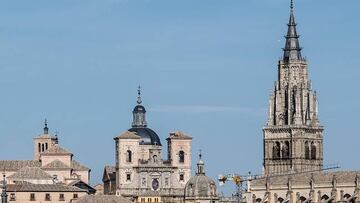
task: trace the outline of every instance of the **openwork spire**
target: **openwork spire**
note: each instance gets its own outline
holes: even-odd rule
[[[133,118],[132,127],[147,127],[147,124],[145,116],[146,112],[145,107],[140,104],[142,104],[141,93],[141,86],[139,86],[137,91],[138,91],[137,105],[135,107],[133,111]]]
[[[48,124],[47,119],[45,119],[44,124],[44,134],[48,134],[49,132]]]
[[[302,48],[300,47],[299,40],[299,35],[297,34],[296,27],[297,23],[296,25],[294,14],[294,4],[293,0],[291,0],[290,12],[290,16],[289,20],[288,27],[287,35],[285,36],[286,40],[285,47],[283,48],[284,52],[284,54],[283,58],[285,61],[294,60],[300,60],[302,59],[301,52]]]

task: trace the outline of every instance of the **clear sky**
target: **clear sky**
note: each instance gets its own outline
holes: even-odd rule
[[[148,111],[147,117],[149,126],[159,134],[164,145],[169,132],[181,130],[194,137],[193,144],[194,163],[196,163],[198,150],[202,148],[208,174],[215,178],[221,173],[262,173],[262,129],[267,117],[268,95],[276,79],[277,60],[281,56],[289,13],[289,0],[60,0],[56,1],[42,0],[1,0],[0,8],[0,159],[33,159],[32,138],[42,132],[44,118],[49,119],[50,132],[59,131],[60,144],[75,154],[75,158],[92,169],[92,184],[100,182],[104,164],[114,164],[114,137],[130,127],[132,118],[131,112],[136,102],[136,89],[139,84],[143,87],[143,103]],[[359,94],[360,78],[359,0],[296,0],[296,16],[303,55],[307,57],[314,89],[318,91],[320,118],[325,128],[325,163],[340,163],[343,169],[360,169],[359,150],[360,98]]]

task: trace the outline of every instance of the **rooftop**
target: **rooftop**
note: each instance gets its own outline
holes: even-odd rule
[[[23,179],[40,180],[52,180],[53,178],[52,176],[44,171],[38,167],[29,167],[27,166],[20,169],[20,170],[13,174],[8,177],[10,179]]]

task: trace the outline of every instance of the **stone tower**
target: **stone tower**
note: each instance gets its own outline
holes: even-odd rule
[[[176,173],[178,174],[176,178],[180,183],[183,186],[185,186],[186,182],[190,179],[191,175],[191,154],[192,138],[184,133],[179,131],[177,132],[170,133],[170,135],[167,139],[168,145],[168,160],[171,164],[173,166],[177,168]]]
[[[47,120],[45,120],[43,133],[39,135],[34,138],[34,159],[39,161],[40,159],[40,154],[47,150],[51,148],[56,144],[58,143],[58,140],[57,135],[53,136],[54,135],[49,134],[49,130]]]
[[[286,39],[283,56],[278,63],[278,79],[275,83],[274,88],[269,99],[269,106],[268,119],[267,123],[263,129],[264,141],[264,159],[263,165],[265,174],[279,174],[291,172],[313,170],[321,169],[323,165],[323,126],[320,125],[318,118],[318,108],[316,92],[312,90],[311,83],[308,77],[308,67],[306,59],[302,57],[299,41],[299,36],[296,30],[293,1],[291,1],[291,8]]]

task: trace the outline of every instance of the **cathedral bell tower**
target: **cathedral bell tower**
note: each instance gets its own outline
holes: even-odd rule
[[[283,49],[283,58],[278,61],[278,79],[275,83],[274,88],[269,99],[269,106],[268,119],[267,123],[263,129],[264,141],[264,174],[281,174],[290,172],[322,169],[323,163],[323,128],[320,124],[318,118],[317,96],[315,91],[312,90],[311,83],[308,77],[308,67],[306,59],[302,57],[299,39],[296,29],[293,0],[291,0],[291,7],[285,46]]]

